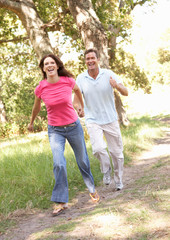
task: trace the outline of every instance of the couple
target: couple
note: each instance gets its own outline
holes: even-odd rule
[[[47,55],[42,58],[39,65],[43,74],[43,79],[35,89],[35,99],[30,122],[28,126],[28,131],[34,131],[33,123],[41,108],[41,99],[45,103],[48,117],[48,132],[49,140],[53,155],[53,170],[55,179],[55,183],[52,194],[51,201],[55,202],[53,216],[56,216],[68,208],[68,188],[66,164],[66,160],[64,157],[65,140],[67,139],[74,152],[79,169],[90,194],[91,199],[94,203],[99,201],[99,195],[95,189],[94,180],[90,169],[90,165],[85,144],[83,130],[74,108],[75,108],[79,116],[83,118],[85,110],[85,120],[91,142],[94,156],[99,159],[103,176],[103,181],[107,186],[111,180],[111,168],[110,159],[106,149],[107,145],[103,139],[103,135],[105,136],[114,168],[114,180],[117,191],[123,188],[122,178],[124,157],[123,156],[123,148],[120,130],[117,117],[114,100],[113,89],[115,88],[123,95],[128,96],[128,90],[111,70],[103,69],[99,68],[99,61],[98,52],[94,49],[90,49],[85,52],[85,62],[87,66],[87,71],[79,75],[76,82],[75,81],[72,74],[66,70],[61,60],[52,54]],[[72,103],[72,89],[75,94],[73,104]],[[82,94],[84,98],[83,102]]]

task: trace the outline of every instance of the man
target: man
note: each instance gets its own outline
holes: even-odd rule
[[[77,98],[75,95],[73,103],[76,110],[79,116],[82,117],[85,110],[85,121],[90,138],[92,146],[93,154],[100,162],[101,171],[104,175],[103,176],[103,180],[104,184],[109,185],[111,181],[111,172],[112,170],[110,160],[110,156],[114,167],[114,181],[116,186],[116,190],[120,190],[123,188],[123,184],[122,180],[124,159],[123,151],[123,147],[121,135],[115,104],[114,98],[113,89],[117,89],[123,96],[128,96],[128,91],[127,89],[118,78],[114,72],[108,69],[101,69],[99,66],[99,59],[97,50],[93,49],[85,50],[85,62],[87,66],[87,70],[79,75],[76,82],[80,89],[83,95],[84,99],[85,108],[83,110],[80,106]],[[108,155],[107,148],[108,147],[109,154]],[[103,136],[105,136],[106,142],[103,137]]]

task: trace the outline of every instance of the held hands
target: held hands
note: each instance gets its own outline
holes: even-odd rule
[[[76,108],[77,113],[79,117],[84,117],[84,109],[82,107],[78,106]]]
[[[117,89],[117,83],[111,76],[109,81],[110,83],[110,84],[112,87]]]

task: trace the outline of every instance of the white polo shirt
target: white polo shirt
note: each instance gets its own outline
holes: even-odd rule
[[[107,124],[115,121],[118,119],[115,105],[113,89],[110,84],[109,80],[111,75],[113,79],[115,79],[117,83],[122,83],[122,82],[114,72],[108,69],[103,69],[99,68],[99,73],[96,79],[94,79],[89,75],[87,70],[79,75],[78,76],[76,82],[80,89],[83,95],[84,99],[85,122],[86,124],[91,123],[96,123],[100,125]]]

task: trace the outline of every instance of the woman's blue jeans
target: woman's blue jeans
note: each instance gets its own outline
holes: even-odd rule
[[[69,198],[68,193],[68,184],[67,177],[66,160],[64,156],[65,145],[66,139],[67,139],[73,150],[75,155],[78,166],[83,178],[86,185],[90,193],[95,192],[94,180],[90,168],[90,164],[88,156],[84,139],[84,134],[79,118],[74,124],[74,126],[60,127],[48,125],[48,133],[50,145],[52,150],[53,158],[53,170],[55,179],[55,183],[52,194],[51,201],[58,203],[60,202],[67,203]]]

